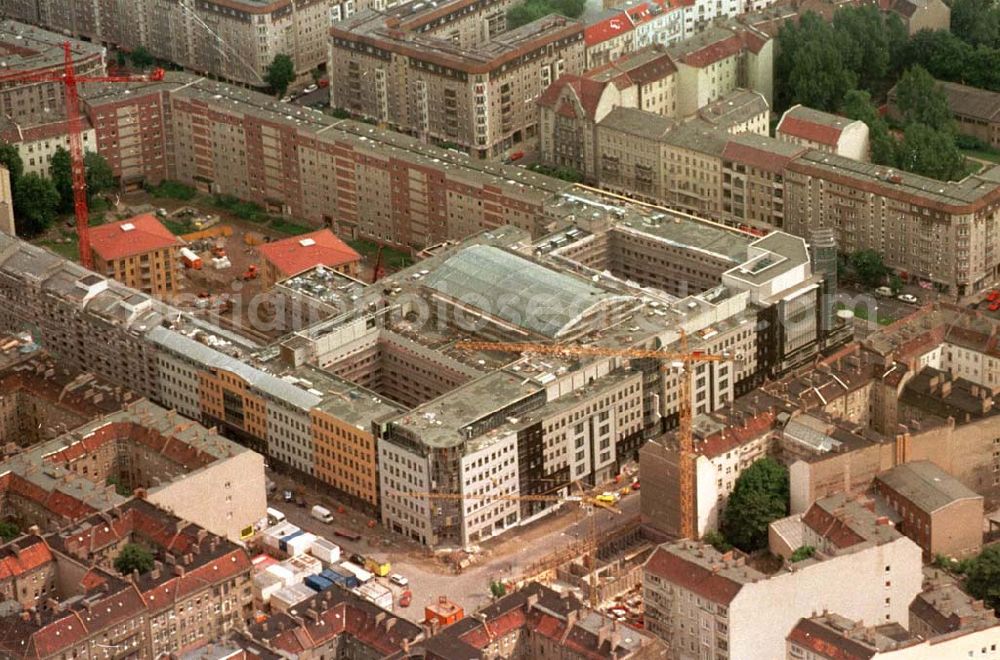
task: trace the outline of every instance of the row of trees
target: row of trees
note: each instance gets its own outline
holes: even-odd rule
[[[526,0],[507,11],[507,29],[513,29],[537,20],[549,14],[560,14],[569,18],[577,18],[583,14],[586,6],[586,0]]]
[[[955,123],[944,94],[926,68],[918,64],[924,60],[922,41],[954,38],[947,33],[921,33],[911,41],[897,16],[883,14],[874,6],[841,8],[830,23],[808,12],[798,24],[789,23],[781,28],[775,70],[778,107],[788,107],[797,103],[864,121],[870,128],[872,162],[942,180],[955,180],[967,175],[968,169],[964,157],[956,145]],[[895,82],[897,86],[897,103],[903,114],[901,136],[898,140],[877,110],[874,99],[882,99]]]
[[[73,198],[71,164],[69,152],[60,147],[54,153],[50,166],[50,176],[46,178],[36,173],[25,173],[23,162],[15,147],[9,144],[0,144],[0,161],[10,172],[16,230],[19,235],[30,238],[42,233],[51,226],[59,213],[69,213],[73,211]],[[107,162],[101,155],[89,151],[85,156],[88,201],[116,186],[114,174]]]

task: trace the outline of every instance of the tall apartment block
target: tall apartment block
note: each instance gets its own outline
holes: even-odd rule
[[[508,32],[505,11],[514,4],[511,0],[451,0],[440,3],[408,3],[382,13],[364,12],[335,25],[330,32],[330,104],[373,119],[427,141],[452,144],[478,158],[499,157],[523,143],[535,143],[538,135],[538,118],[532,101],[563,73],[577,73],[585,69],[583,25],[553,14]]]
[[[362,237],[407,248],[428,246],[510,223],[536,234],[550,195],[570,187],[567,183],[511,166],[481,163],[453,151],[429,147],[418,140],[360,122],[336,119],[317,111],[276,102],[272,97],[185,74],[168,73],[165,81],[153,84],[92,86],[85,90],[83,106],[96,132],[97,146],[127,187],[169,179],[181,180],[207,192],[228,194],[257,202],[272,212],[288,214],[331,229],[344,239]],[[209,138],[216,147],[210,150],[203,147]]]
[[[2,20],[0,24],[0,49],[4,54],[4,70],[0,74],[0,116],[13,123],[27,126],[52,122],[66,118],[65,89],[60,81],[24,83],[15,79],[19,75],[61,74],[66,66],[63,45],[67,36],[12,20]],[[70,39],[75,71],[79,75],[100,75],[106,73],[105,50],[98,45]],[[5,18],[22,18],[27,21],[38,22],[28,16],[19,16],[18,7],[27,9],[38,3],[28,2],[11,7],[9,2],[4,5]]]
[[[426,545],[473,543],[496,535],[553,510],[538,503],[490,502],[486,505],[432,502],[409,492],[540,493],[556,482],[600,482],[615,475],[645,440],[676,424],[679,373],[662,371],[656,362],[621,358],[541,359],[488,351],[469,353],[452,345],[460,337],[650,348],[675,344],[683,326],[693,349],[732,354],[731,361],[704,366],[689,375],[697,412],[719,410],[769,376],[809,360],[821,344],[817,299],[820,277],[812,274],[805,241],[780,233],[763,238],[679,214],[633,207],[580,189],[550,198],[544,220],[558,229],[537,239],[515,226],[481,232],[371,286],[319,266],[278,283],[270,292],[276,305],[310,304],[325,313],[292,333],[278,332],[271,344],[217,327],[9,237],[0,248],[0,292],[5,330],[29,329],[52,353],[118,382],[267,456],[268,460],[378,513],[385,525]]]
[[[266,69],[276,55],[287,54],[293,59],[297,74],[302,75],[325,63],[327,32],[331,19],[331,7],[340,4],[325,0],[277,0],[270,2],[254,0],[211,0],[194,3],[157,0],[136,0],[125,4],[104,0],[13,0],[5,3],[6,16],[91,42],[130,51],[144,46],[154,57],[175,63],[195,72],[261,87]]]

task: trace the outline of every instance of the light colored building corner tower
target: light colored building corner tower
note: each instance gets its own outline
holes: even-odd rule
[[[9,170],[0,164],[0,231],[12,235],[16,235],[13,212],[12,189]]]

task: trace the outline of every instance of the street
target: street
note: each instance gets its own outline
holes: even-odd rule
[[[427,549],[389,532],[380,526],[368,529],[366,516],[347,508],[341,513],[334,511],[335,521],[328,525],[310,516],[310,506],[320,501],[316,493],[298,487],[297,491],[304,496],[307,506],[303,507],[281,501],[282,482],[287,480],[279,475],[275,481],[280,483],[269,505],[285,513],[289,521],[307,531],[325,537],[341,546],[343,555],[357,554],[383,556],[392,563],[392,573],[398,573],[408,578],[413,595],[412,605],[408,608],[394,607],[395,613],[416,623],[423,619],[423,606],[444,594],[469,613],[491,601],[489,586],[491,581],[517,577],[526,567],[567,544],[584,539],[590,531],[589,515],[597,515],[596,529],[598,536],[639,514],[639,493],[630,494],[619,501],[620,514],[600,509],[582,508],[576,503],[565,503],[563,510],[520,529],[510,530],[497,539],[480,544],[488,557],[485,561],[471,565],[459,574],[451,573],[444,563],[433,558]],[[333,532],[339,528],[350,528],[363,534],[362,540],[354,541],[335,536]],[[389,583],[388,578],[376,578],[383,584],[391,588],[397,601],[403,589]]]

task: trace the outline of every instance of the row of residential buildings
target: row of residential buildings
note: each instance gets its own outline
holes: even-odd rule
[[[771,42],[750,27],[726,24],[709,27],[693,40],[646,50],[578,76],[565,75],[541,95],[540,121],[520,109],[517,116],[538,126],[544,157],[554,163],[574,165],[599,185],[733,224],[763,229],[774,227],[802,236],[817,228],[834,229],[842,250],[878,249],[889,265],[908,276],[937,283],[957,293],[970,292],[995,276],[999,261],[986,238],[995,229],[999,183],[994,168],[949,185],[855,161],[864,141],[854,125],[798,107],[784,120],[776,140],[767,137]],[[156,84],[87,86],[83,102],[95,149],[106,157],[126,188],[167,179],[180,180],[210,192],[233,195],[331,229],[343,237],[362,237],[407,248],[428,246],[510,223],[540,236],[553,224],[552,202],[571,185],[515,167],[476,161],[462,154],[363,123],[335,119],[317,111],[282,104],[260,94],[177,72]],[[19,143],[32,168],[45,168],[60,138],[48,134]],[[364,94],[372,93],[367,76],[360,73]],[[501,91],[497,108],[528,105],[504,102]],[[25,111],[46,113],[37,103]],[[439,121],[447,111],[427,114]],[[444,99],[426,107],[447,107]]]
[[[788,465],[792,514],[805,512],[812,502],[827,496],[873,490],[887,516],[896,519],[900,530],[915,540],[928,560],[938,555],[962,557],[975,553],[981,544],[983,499],[1000,493],[1000,457],[994,407],[997,376],[993,366],[998,329],[996,322],[968,309],[945,305],[927,308],[811,366],[772,382],[737,401],[733,408],[695,419],[698,529],[700,534],[716,528],[734,481],[755,460],[768,454]],[[649,524],[668,532],[677,529],[679,494],[673,481],[678,459],[671,435],[651,441],[639,452],[644,491],[643,517]]]
[[[28,330],[53,354],[128,388],[265,454],[272,463],[293,470],[378,512],[386,526],[426,544],[466,543],[497,535],[544,511],[536,502],[444,503],[406,494],[410,492],[542,492],[546,483],[599,482],[616,474],[644,440],[676,422],[678,373],[662,374],[655,365],[623,359],[548,359],[458,350],[451,344],[462,337],[539,342],[575,341],[619,347],[671,345],[684,327],[693,344],[734,357],[690,373],[697,412],[710,412],[843,339],[849,328],[835,324],[822,300],[831,293],[832,268],[813,273],[814,257],[804,240],[780,233],[761,238],[680,214],[628,205],[583,190],[558,196],[547,212],[559,229],[538,240],[516,227],[499,227],[452,246],[429,251],[425,260],[370,287],[323,266],[280,281],[269,293],[274,303],[322,308],[324,314],[285,331],[269,346],[258,343],[259,334],[230,332],[7,236],[0,254],[5,329]],[[313,249],[296,243],[297,253]]]
[[[93,44],[112,47],[129,52],[142,47],[154,57],[200,73],[262,87],[267,67],[279,53],[292,57],[297,75],[303,75],[326,64],[328,32],[332,19],[341,12],[354,11],[354,3],[328,0],[221,0],[195,3],[148,0],[120,3],[103,0],[6,0],[3,4],[4,15],[9,18],[40,26]]]
[[[803,236],[816,229],[832,229],[844,252],[873,249],[882,254],[887,264],[906,277],[935,283],[960,296],[972,293],[997,277],[1000,262],[989,241],[1000,214],[1000,171],[989,167],[958,182],[945,183],[868,163],[868,134],[863,123],[797,106],[787,110],[778,124],[775,137],[770,137],[770,112],[758,78],[756,84],[744,41],[717,25],[700,36],[711,41],[711,46],[688,55],[703,66],[697,76],[684,79],[685,68],[671,51],[688,46],[690,40],[670,49],[649,48],[578,76],[567,75],[555,82],[540,99],[542,161],[578,170],[588,181],[606,189],[735,225],[761,230],[779,229]],[[715,68],[742,72],[718,87]],[[977,126],[979,136],[989,139],[988,125]],[[953,106],[962,95],[952,89]],[[671,102],[663,104],[650,100],[661,96]],[[698,95],[699,103],[684,103]]]
[[[644,565],[643,590],[647,628],[666,642],[672,658],[828,660],[851,658],[933,659],[938,658],[1000,658],[1000,625],[993,610],[963,593],[953,579],[923,566],[920,549],[889,520],[874,501],[863,496],[838,495],[817,500],[805,513],[772,522],[770,551],[782,559],[778,569],[752,565],[752,559],[734,551],[723,553],[706,544],[689,541],[668,543],[656,548]],[[795,548],[812,547],[811,557],[792,557]]]

